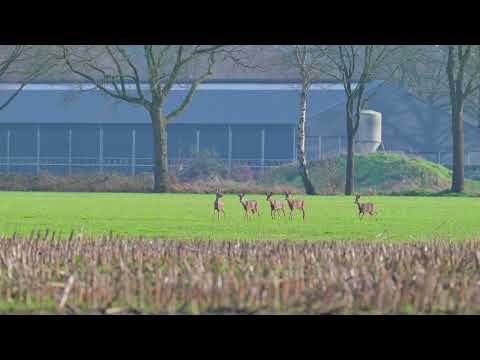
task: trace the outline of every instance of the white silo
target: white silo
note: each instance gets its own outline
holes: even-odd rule
[[[375,152],[380,145],[382,141],[381,133],[382,113],[370,110],[362,110],[360,116],[359,127],[357,132],[356,139],[356,152],[362,154]]]

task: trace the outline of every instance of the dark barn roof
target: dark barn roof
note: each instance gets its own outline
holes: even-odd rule
[[[260,84],[206,84],[197,91],[188,107],[174,122],[178,124],[289,124],[294,125],[298,122],[299,91],[290,84],[266,83]],[[69,89],[67,85],[37,85],[28,86],[14,101],[0,113],[0,123],[89,123],[118,124],[149,123],[148,113],[140,106],[131,104],[122,101],[116,101],[96,89],[80,93]],[[313,88],[310,92],[308,113],[313,115],[324,111],[344,101],[344,91],[340,85],[324,84]],[[187,90],[179,88],[171,92],[166,103],[165,112],[170,111],[180,103],[185,96]],[[10,94],[12,90],[0,90],[0,100]]]

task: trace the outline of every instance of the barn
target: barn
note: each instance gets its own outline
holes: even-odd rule
[[[152,130],[147,112],[141,107],[112,99],[96,90],[70,83],[35,83],[26,86],[10,105],[0,112],[0,171],[38,173],[44,170],[59,174],[69,174],[73,172],[116,172],[135,174],[151,171],[153,152]],[[208,150],[213,152],[227,164],[242,164],[254,167],[272,166],[293,161],[296,157],[296,149],[299,100],[299,87],[296,82],[283,80],[216,80],[201,84],[188,108],[167,127],[169,161],[174,164],[180,160],[187,160],[199,151]],[[437,159],[440,152],[447,154],[451,151],[449,114],[430,107],[401,88],[374,80],[368,87],[369,92],[378,92],[368,104],[369,108],[383,113],[383,143],[391,151],[406,149],[411,152],[430,153]],[[323,82],[312,85],[308,98],[307,143],[307,158],[317,159],[328,153],[345,150],[345,98],[342,84]],[[476,152],[480,133],[473,121],[466,121],[466,149]],[[182,101],[189,87],[178,83],[173,89],[165,105],[167,112]],[[0,84],[0,101],[13,92],[16,84]]]
[[[112,99],[97,90],[79,91],[77,84],[29,84],[10,105],[0,112],[0,171],[37,173],[44,170],[55,173],[68,173],[82,171],[113,171],[135,174],[151,170],[153,151],[152,130],[147,112],[141,107]],[[196,152],[204,150],[212,151],[229,165],[233,162],[255,166],[267,166],[290,162],[296,157],[296,127],[298,116],[298,87],[293,83],[266,81],[247,82],[243,81],[226,82],[217,81],[202,84],[187,109],[167,127],[169,161],[173,163],[180,159],[188,159]],[[337,84],[320,84],[313,86],[310,95],[310,111],[317,113],[343,99],[343,89]],[[185,96],[187,88],[180,84],[172,89],[166,104],[166,112],[177,105]],[[14,85],[4,84],[0,88],[0,96],[6,97],[13,91]]]

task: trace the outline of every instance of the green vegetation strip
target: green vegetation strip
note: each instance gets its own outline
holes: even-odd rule
[[[422,158],[393,153],[374,153],[372,154],[355,156],[355,184],[358,191],[364,192],[370,189],[386,194],[394,193],[415,192],[430,194],[451,188],[451,171],[446,167]],[[339,156],[309,163],[311,178],[318,193],[343,193],[344,185],[346,166],[346,156]],[[303,188],[301,179],[296,166],[288,165],[271,170],[263,180],[262,184],[271,186],[287,184],[299,188]],[[467,179],[465,185],[465,191],[477,193],[480,191],[480,181]]]
[[[480,199],[471,197],[436,197],[364,196],[360,201],[376,203],[379,215],[375,218],[367,217],[359,221],[357,209],[352,197],[338,196],[294,196],[306,200],[306,218],[303,222],[299,213],[293,220],[288,219],[289,210],[285,209],[288,217],[274,220],[270,218],[270,209],[264,195],[247,195],[247,199],[259,201],[260,207],[260,217],[254,216],[249,220],[245,219],[243,209],[236,195],[224,195],[226,217],[218,220],[213,215],[214,195],[102,193],[48,193],[2,192],[0,206],[0,233],[7,236],[14,233],[28,235],[32,232],[55,231],[57,236],[67,237],[71,232],[93,235],[138,236],[183,239],[248,240],[371,240],[398,241],[440,239],[462,240],[477,238],[480,234],[480,223],[477,218],[480,213]],[[274,195],[275,199],[284,199],[282,195]]]

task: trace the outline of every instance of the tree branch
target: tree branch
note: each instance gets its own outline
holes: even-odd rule
[[[71,71],[77,75],[87,80],[92,83],[96,87],[108,95],[114,98],[127,101],[128,102],[143,105],[145,106],[147,101],[139,97],[133,97],[122,93],[118,88],[115,83],[113,79],[106,74],[105,71],[92,64],[88,62],[84,64],[98,71],[104,75],[104,79],[108,84],[108,79],[112,83],[115,89],[115,92],[111,91],[107,88],[99,81],[95,78],[87,73],[83,72],[79,70],[71,63],[69,55],[68,50],[65,46],[62,46],[63,52],[63,58],[66,64]]]
[[[183,100],[179,107],[166,116],[167,123],[184,111],[187,106],[191,101],[196,90],[199,84],[209,77],[213,72],[213,67],[215,62],[214,53],[211,53],[208,59],[209,64],[208,65],[208,70],[201,76],[194,81],[190,86],[190,88],[186,96]]]

